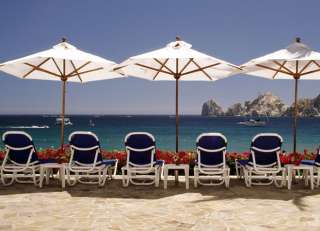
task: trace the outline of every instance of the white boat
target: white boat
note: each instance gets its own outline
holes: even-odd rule
[[[247,126],[256,127],[261,127],[266,125],[266,122],[264,121],[259,120],[261,119],[254,120],[256,119],[248,119],[250,120],[239,122],[238,123],[238,124]]]
[[[92,128],[93,126],[94,128],[95,124],[92,119],[91,121],[90,119],[89,124]]]
[[[46,129],[50,127],[46,125],[40,126],[32,125],[31,128],[40,129]]]
[[[74,124],[70,121],[70,118],[64,118],[64,124],[65,126],[72,125]],[[56,118],[56,123],[54,124],[59,125],[62,123],[62,118],[60,117],[58,118]]]
[[[51,128],[47,125],[43,125],[37,126],[38,125],[33,125],[31,126],[14,126],[0,127],[1,128],[17,129],[44,129]]]

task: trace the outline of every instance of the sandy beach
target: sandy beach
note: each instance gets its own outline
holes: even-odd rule
[[[232,178],[230,190],[221,186],[215,187],[200,187],[196,189],[191,186],[190,190],[186,191],[183,182],[176,187],[173,182],[169,182],[168,190],[164,190],[162,182],[159,188],[144,186],[131,186],[127,188],[123,188],[119,179],[108,182],[103,188],[87,185],[77,185],[73,187],[67,187],[64,191],[53,181],[42,189],[29,185],[16,184],[10,187],[0,186],[0,230],[216,230],[246,230],[250,231],[271,230],[302,230],[315,231],[320,229],[320,189],[318,188],[312,191],[301,183],[293,185],[293,190],[289,191],[285,188],[280,189],[273,186],[258,186],[246,189],[243,182]]]

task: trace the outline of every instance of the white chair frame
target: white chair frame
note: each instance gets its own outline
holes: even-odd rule
[[[29,145],[25,147],[15,148],[5,144],[5,156],[1,166],[1,181],[3,185],[7,186],[12,185],[15,181],[19,183],[33,183],[36,187],[39,183],[40,179],[37,173],[40,169],[40,165],[38,160],[31,163],[32,155],[35,151],[34,145]],[[26,164],[20,164],[13,161],[9,159],[9,154],[10,150],[19,151],[27,150],[30,149],[30,152]],[[13,134],[21,134],[27,136],[32,142],[32,137],[28,133],[21,131],[10,131],[4,133],[2,139],[5,139],[6,135]],[[6,181],[6,178],[10,178],[9,182]],[[26,179],[28,180],[21,180]]]
[[[89,148],[80,148],[70,144],[71,154],[69,163],[66,168],[67,180],[68,184],[71,186],[75,185],[77,182],[85,184],[97,184],[100,186],[104,186],[107,178],[107,174],[110,166],[103,165],[101,161],[97,161],[98,155],[101,151],[99,145]],[[82,151],[87,151],[96,150],[94,161],[92,164],[83,164],[73,160],[75,150]],[[72,136],[76,134],[81,134],[92,135],[99,142],[98,138],[93,132],[83,132],[77,131],[79,132],[74,132],[69,135],[69,141],[71,141]],[[88,181],[81,178],[93,179],[97,179],[94,181]],[[75,179],[71,180],[71,176],[72,172],[74,174],[74,178]],[[115,170],[116,173],[116,167]],[[117,162],[116,165],[117,167]]]
[[[202,148],[203,147],[197,147],[197,150],[198,160],[195,167],[194,168],[194,187],[197,188],[198,184],[203,185],[210,186],[226,184],[225,185],[226,188],[229,188],[230,180],[230,168],[227,166],[226,161],[226,147],[223,147],[219,149],[214,149],[214,150]],[[223,161],[221,164],[213,165],[206,165],[201,163],[201,157],[200,152],[202,151],[210,153],[219,152],[223,151]],[[200,135],[199,135],[196,141],[197,142],[204,136],[217,136],[222,137],[225,141],[227,144],[227,140],[226,138],[223,134],[219,133],[204,133]],[[205,183],[200,179],[206,180],[210,180],[210,183]],[[219,182],[215,183],[211,181],[214,180]],[[202,174],[204,175],[199,175]]]
[[[260,149],[252,146],[251,150],[252,162],[250,162],[250,165],[240,166],[240,168],[240,178],[242,174],[244,177],[245,183],[247,187],[251,187],[253,185],[270,185],[274,183],[276,187],[281,187],[285,186],[286,180],[286,170],[283,166],[282,168],[280,159],[281,147],[277,148],[268,150]],[[277,157],[277,161],[273,163],[266,165],[260,165],[256,164],[255,153],[254,151],[265,152],[276,152]],[[257,137],[264,136],[276,136],[280,138],[281,142],[283,141],[282,137],[275,133],[260,133],[255,136],[252,140],[253,143]],[[277,177],[278,173],[282,173],[282,175],[279,184]],[[266,182],[257,182],[254,180],[262,180],[264,179],[269,180]],[[235,169],[239,168],[237,164]]]
[[[122,167],[122,181],[123,187],[128,187],[130,183],[134,185],[150,185],[155,184],[156,187],[159,187],[160,177],[162,168],[158,165],[155,165],[154,155],[155,153],[155,145],[144,149],[137,149],[127,146],[126,145],[127,161],[126,166]],[[140,152],[149,151],[151,150],[151,162],[147,164],[143,165],[138,165],[133,163],[129,161],[130,159],[130,151]],[[150,133],[142,132],[134,132],[126,135],[125,140],[125,144],[130,135],[147,135],[155,141],[155,138]]]

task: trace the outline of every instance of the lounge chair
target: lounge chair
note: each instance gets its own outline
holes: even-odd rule
[[[285,175],[285,169],[281,165],[280,158],[281,148],[283,140],[281,136],[275,133],[260,133],[253,138],[251,144],[251,152],[248,160],[237,160],[237,165],[240,166],[240,170],[245,179],[245,183],[247,187],[251,187],[253,185],[269,185],[273,183],[278,187],[281,187],[285,185],[286,176]],[[282,175],[279,184],[277,177],[278,173],[282,173]]]
[[[316,157],[315,160],[302,160],[300,164],[306,165],[310,165],[314,166],[314,173],[316,173],[315,181],[317,182],[314,182],[317,188],[318,187],[320,186],[320,149],[319,149]]]
[[[204,133],[199,135],[196,141],[197,159],[196,165],[194,168],[194,187],[198,187],[198,184],[203,185],[220,185],[224,184],[227,189],[229,186],[229,181],[230,169],[226,163],[226,156],[227,140],[225,136],[220,133]],[[205,180],[210,182],[208,183],[204,183]]]
[[[163,161],[157,161],[155,155],[155,149],[156,151],[155,142],[155,138],[150,133],[142,132],[134,132],[128,134],[125,138],[125,147],[127,155],[127,161],[126,166],[122,167],[123,186],[126,187],[131,183],[135,185],[150,185],[154,184],[157,188],[159,185],[161,170],[164,163]]]
[[[69,185],[74,185],[78,182],[86,184],[97,184],[102,187],[106,182],[108,170],[113,167],[115,168],[114,172],[116,172],[117,164],[118,160],[110,160],[104,161],[102,158],[100,145],[98,137],[94,133],[90,132],[77,131],[70,134],[69,139],[71,154],[69,163],[66,169],[67,175],[67,180]],[[74,180],[71,180],[73,175]]]
[[[11,185],[15,181],[19,183],[34,183],[34,185],[38,185],[39,181],[39,176],[36,175],[40,168],[40,162],[39,162],[35,146],[34,145],[31,136],[25,132],[21,131],[9,131],[4,133],[2,137],[5,147],[5,156],[1,168],[1,179],[2,183],[6,186]],[[6,180],[9,179],[9,181]]]

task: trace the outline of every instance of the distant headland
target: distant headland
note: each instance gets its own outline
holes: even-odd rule
[[[243,103],[237,103],[231,106],[225,110],[214,101],[214,99],[210,99],[202,105],[202,109],[201,116],[242,116],[253,115],[251,116],[260,115],[265,115],[273,117],[291,116],[293,109],[293,105],[289,106],[283,103],[283,102],[279,97],[274,95],[270,91],[260,95],[256,98],[251,101],[246,101]],[[313,99],[305,98],[298,100],[298,111],[300,117],[320,117],[320,94]]]

